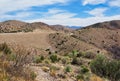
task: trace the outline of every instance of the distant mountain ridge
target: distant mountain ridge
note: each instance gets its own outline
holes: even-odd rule
[[[82,28],[82,26],[66,26],[73,29],[78,29]]]
[[[28,23],[16,20],[7,20],[9,21],[0,22],[0,33],[6,33],[21,32],[30,32],[36,29],[46,30],[59,31],[67,31],[67,32],[72,30],[69,28],[64,27],[66,26],[58,25],[49,25],[42,22],[38,22]]]
[[[120,29],[120,20],[112,20],[114,21],[109,21],[98,23],[88,26],[85,28],[91,27],[98,28],[96,27],[103,28],[116,29]]]
[[[56,31],[60,31],[71,32],[72,30],[73,29],[66,26],[60,25],[51,25],[51,28]]]

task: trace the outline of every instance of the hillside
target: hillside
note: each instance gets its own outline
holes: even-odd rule
[[[83,28],[75,30],[67,29],[63,27],[65,26],[57,25],[52,26],[41,22],[28,23],[13,20],[13,21],[5,21],[3,26],[3,22],[1,22],[3,28],[5,27],[4,31],[0,33],[0,80],[11,81],[65,81],[119,81],[120,79],[119,75],[120,73],[120,35],[119,22],[114,21],[114,23],[117,23],[117,26],[112,24],[112,25],[109,24],[113,21],[107,22],[107,23],[105,27],[104,25],[106,22],[100,23],[97,27],[96,24]],[[10,28],[12,28],[12,30],[10,29],[8,34],[7,30]],[[17,34],[19,27],[21,31]],[[14,29],[17,32],[11,33],[12,32],[13,32]],[[26,31],[30,29],[32,32]],[[6,26],[7,22],[9,24]],[[18,24],[20,26],[17,26],[17,22]],[[26,28],[24,31],[22,29]]]
[[[60,31],[67,32],[72,30],[63,26],[57,25],[52,26],[54,25],[49,25],[42,22],[38,22],[28,23],[16,20],[7,20],[9,21],[0,22],[0,33],[8,33],[23,32],[31,32],[37,29],[44,30]]]
[[[93,45],[99,48],[104,49],[113,54],[113,57],[118,58],[120,58],[120,28],[119,30],[120,26],[120,21],[117,20],[117,21],[104,22],[102,23],[92,25],[85,28],[81,30],[81,29],[77,31],[75,31],[74,36],[75,37],[80,40],[86,41],[85,42]]]
[[[74,31],[72,30],[74,29],[61,25],[51,25],[51,29],[57,31],[62,31],[66,32],[66,33]]]
[[[120,28],[119,30],[120,25],[120,21],[112,21],[108,22],[105,22],[97,24],[92,25],[78,30],[74,31],[75,32],[68,35],[57,34],[51,35],[50,34],[51,44],[57,48],[59,50],[63,50],[67,51],[68,49],[68,53],[71,49],[72,50],[86,51],[89,50],[87,51],[98,49],[93,53],[97,53],[97,51],[98,51],[102,52],[100,51],[105,50],[109,53],[113,55],[112,56],[115,58],[120,58]]]
[[[100,28],[104,28],[115,29],[120,29],[120,20],[115,20],[111,21],[108,21],[94,24],[86,27],[87,28],[91,27],[92,28],[98,28],[96,27]]]
[[[7,33],[12,32],[21,31],[25,29],[26,28],[22,28],[22,25],[23,27],[26,23],[21,21],[13,20],[9,20],[7,21],[1,22],[0,25],[0,33],[5,33],[9,32]]]

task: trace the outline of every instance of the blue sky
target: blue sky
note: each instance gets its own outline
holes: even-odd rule
[[[0,16],[0,21],[11,20],[20,20],[28,22],[45,22],[45,23],[53,25],[54,24],[68,25],[73,26],[85,26],[93,24],[99,22],[101,22],[113,20],[120,20],[120,0],[0,0],[0,12],[1,18]]]

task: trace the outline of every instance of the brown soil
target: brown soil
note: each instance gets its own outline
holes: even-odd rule
[[[49,45],[47,37],[50,33],[55,33],[52,31],[43,31],[35,30],[34,32],[24,33],[4,33],[0,34],[0,43],[6,42],[9,43],[17,43],[22,45],[31,47],[38,48],[46,49],[50,47],[50,43]]]

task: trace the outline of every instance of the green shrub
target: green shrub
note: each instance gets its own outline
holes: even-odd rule
[[[9,57],[10,62],[11,61],[15,61],[16,59],[16,55],[14,54],[10,54]]]
[[[40,56],[40,57],[42,61],[45,59],[43,55]]]
[[[58,58],[56,54],[52,54],[50,57],[50,60],[54,63],[58,61]]]
[[[43,61],[44,60],[44,56],[40,55],[42,56],[38,56],[34,57],[34,63],[39,63]]]
[[[81,73],[84,74],[88,73],[89,71],[89,70],[86,66],[82,66]]]
[[[35,79],[37,76],[35,72],[31,72],[30,75],[31,79],[34,80],[35,80]]]
[[[91,71],[100,76],[104,76],[105,74],[105,69],[106,71],[105,67],[106,68],[105,64],[106,66],[106,60],[105,56],[101,55],[98,55],[96,59],[92,61],[90,65]]]
[[[84,76],[82,74],[78,74],[76,77],[77,81],[85,79],[84,78]]]
[[[72,51],[72,52],[67,55],[71,58],[77,57],[77,54],[80,53],[75,50]]]
[[[61,58],[62,63],[65,64],[69,64],[71,61],[71,59],[67,56],[63,56],[65,57]]]
[[[72,68],[70,66],[66,66],[65,71],[66,72],[71,72],[72,70]]]
[[[96,56],[98,57],[92,61],[90,65],[91,71],[99,76],[107,78],[111,80],[112,81],[119,81],[120,79],[120,61],[107,59],[105,56],[99,55],[100,56]]]

